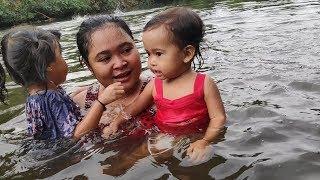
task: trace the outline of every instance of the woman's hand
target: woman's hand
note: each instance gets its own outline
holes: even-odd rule
[[[124,88],[121,84],[120,82],[116,82],[106,87],[99,96],[98,99],[101,102],[105,105],[106,105],[122,97],[125,93]]]
[[[77,139],[86,134],[94,128],[98,126],[99,120],[100,120],[104,110],[106,110],[106,105],[110,103],[123,96],[124,94],[124,89],[121,83],[117,82],[110,85],[104,89],[90,109],[86,115],[79,123],[76,127],[74,134],[75,139]]]

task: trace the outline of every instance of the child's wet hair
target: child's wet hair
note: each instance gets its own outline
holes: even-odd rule
[[[125,32],[133,39],[133,35],[132,32],[126,22],[119,17],[115,16],[107,15],[98,15],[89,18],[83,21],[80,26],[79,30],[76,36],[77,38],[77,44],[81,57],[80,62],[80,64],[83,60],[87,66],[90,67],[88,60],[89,53],[89,49],[91,45],[91,37],[93,33],[100,29],[105,28],[105,26],[110,24],[120,28]]]
[[[200,44],[203,40],[204,34],[204,26],[203,22],[197,13],[193,12],[191,9],[183,7],[174,7],[176,8],[171,8],[153,17],[144,27],[143,32],[147,31],[163,26],[168,30],[168,34],[170,39],[174,43],[181,49],[185,48],[186,46],[190,45],[194,46],[195,50],[195,54],[199,61],[199,67],[202,67],[203,61],[200,50]]]
[[[1,44],[1,50],[3,58],[4,63],[8,73],[17,84],[24,86],[28,86],[32,84],[43,84],[47,83],[47,68],[49,64],[55,61],[57,56],[56,53],[57,47],[59,50],[59,54],[61,51],[61,47],[59,41],[61,35],[59,31],[53,30],[45,30],[28,27],[29,28],[24,28],[14,29],[5,34],[2,39]]]

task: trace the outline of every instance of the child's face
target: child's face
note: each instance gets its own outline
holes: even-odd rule
[[[169,35],[167,30],[164,26],[160,26],[160,27],[143,32],[142,37],[143,44],[146,51],[148,55],[148,64],[151,71],[159,78],[163,80],[166,79],[173,79],[177,77],[181,74],[187,69],[190,68],[190,64],[184,62],[185,57],[185,53],[175,44],[169,39]]]
[[[60,48],[57,47],[55,51],[56,57],[55,61],[52,63],[51,63],[49,68],[47,71],[48,79],[51,81],[53,81],[55,85],[58,85],[63,83],[66,79],[66,78],[68,71],[68,67],[65,61],[62,56]]]

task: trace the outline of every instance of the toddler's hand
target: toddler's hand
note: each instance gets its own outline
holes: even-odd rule
[[[106,126],[103,130],[103,132],[102,137],[106,139],[108,139],[111,135],[115,135],[118,130],[119,127],[122,122],[124,121],[121,116],[118,116],[117,118],[112,121],[109,125],[110,126]]]
[[[110,123],[110,125],[105,127],[104,126],[102,133],[103,131],[102,137],[106,139],[108,139],[110,136],[115,134],[118,130],[118,125],[117,125],[114,123]]]
[[[191,161],[194,163],[199,163],[203,162],[208,159],[208,156],[210,156],[210,150],[209,145],[211,144],[202,139],[200,139],[190,144],[189,148],[187,150],[187,154],[190,158],[190,162]]]
[[[123,87],[120,82],[116,82],[106,87],[99,96],[99,98],[98,98],[102,103],[106,105],[118,99],[123,96],[125,92]]]

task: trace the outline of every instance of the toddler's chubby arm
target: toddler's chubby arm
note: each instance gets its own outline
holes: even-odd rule
[[[74,133],[74,138],[77,139],[88,133],[88,132],[96,127],[97,127],[101,117],[106,105],[118,99],[124,95],[124,88],[119,81],[110,85],[104,89],[98,97],[96,101],[94,102],[86,115],[79,123],[76,127]]]
[[[139,96],[138,94],[137,99],[123,110],[110,124],[110,125],[105,127],[103,130],[103,137],[107,139],[110,135],[114,135],[118,130],[119,126],[126,121],[129,120],[140,113],[152,104],[153,100],[153,88],[154,80],[151,80],[146,86]]]
[[[199,153],[205,149],[219,134],[224,126],[226,121],[226,116],[222,100],[221,99],[219,91],[217,86],[213,79],[208,76],[207,75],[205,80],[204,87],[204,96],[208,111],[210,119],[209,125],[207,129],[203,138],[191,144],[186,153],[190,156],[195,156],[200,157]]]

